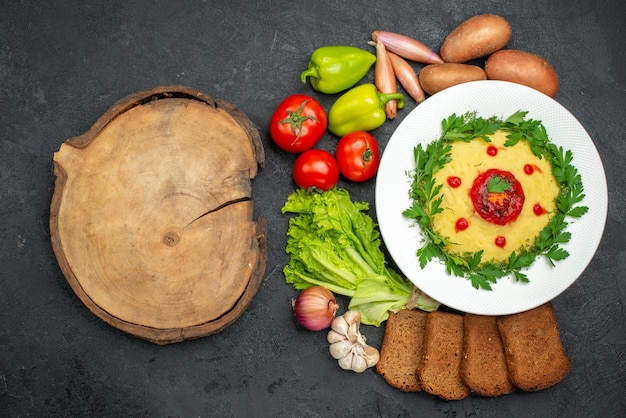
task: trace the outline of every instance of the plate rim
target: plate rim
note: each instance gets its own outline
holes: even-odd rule
[[[604,233],[608,211],[608,194],[605,170],[594,142],[582,124],[561,104],[544,94],[523,85],[505,81],[485,80],[459,84],[431,96],[408,113],[392,133],[383,151],[375,188],[375,206],[382,240],[394,262],[405,277],[417,287],[450,308],[463,312],[487,315],[507,315],[531,309],[555,298],[573,284],[584,272],[594,257]],[[441,121],[453,113],[462,114],[472,111],[483,117],[504,117],[518,110],[528,111],[529,118],[542,120],[552,142],[561,147],[562,138],[551,138],[550,132],[556,132],[557,136],[561,131],[545,125],[554,125],[558,121],[584,139],[583,144],[563,144],[563,148],[570,149],[575,145],[582,146],[590,153],[583,157],[595,167],[594,173],[582,172],[576,160],[578,154],[574,153],[575,165],[582,176],[586,197],[582,204],[593,199],[589,212],[568,225],[568,232],[580,222],[592,222],[596,229],[592,242],[573,234],[571,241],[563,246],[571,252],[568,259],[558,262],[552,272],[563,273],[563,264],[571,262],[573,256],[582,255],[583,260],[577,259],[573,274],[563,279],[556,273],[557,285],[544,289],[547,283],[537,281],[538,285],[533,285],[532,274],[546,267],[541,265],[543,260],[537,260],[528,270],[530,283],[516,283],[510,278],[499,279],[491,291],[473,289],[469,280],[448,276],[442,263],[435,259],[421,270],[415,252],[420,244],[414,241],[408,245],[394,245],[392,239],[397,235],[398,213],[395,221],[389,221],[390,210],[399,210],[400,201],[406,203],[408,199],[408,174],[405,183],[404,195],[395,200],[389,198],[390,182],[399,180],[399,171],[407,172],[413,168],[412,149],[418,142],[426,144],[441,136]],[[419,276],[437,274],[436,280],[445,282],[446,292],[487,292],[498,297],[475,295],[474,303],[457,295],[450,297],[428,279]],[[408,151],[407,136],[410,129],[418,131],[425,127],[424,131],[414,135],[414,141],[410,149],[411,167],[398,167],[396,153]],[[483,102],[488,95],[506,96],[510,103],[498,103],[503,109],[501,113],[484,114],[484,109],[493,107],[493,102],[487,105]],[[409,231],[400,231],[402,238],[421,239],[421,233],[413,221],[406,219],[400,222],[403,230],[410,225],[414,228]],[[510,112],[522,99],[526,100],[533,109],[518,108]],[[437,120],[422,121],[418,118],[432,114],[441,114]],[[544,107],[554,113],[540,118],[532,117],[533,113],[541,114]],[[504,292],[515,288],[515,298],[508,297]],[[423,137],[437,131],[438,135],[428,139]],[[586,241],[581,253],[580,239]],[[442,278],[444,276],[455,279],[458,283]],[[488,297],[493,303],[483,303]],[[413,251],[411,262],[409,251]],[[590,184],[595,184],[592,191]],[[468,106],[477,107],[471,110]]]

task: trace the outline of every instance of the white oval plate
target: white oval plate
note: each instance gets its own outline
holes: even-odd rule
[[[603,233],[607,214],[607,184],[602,162],[591,138],[574,116],[555,100],[533,89],[514,83],[489,80],[466,83],[449,88],[430,97],[408,114],[392,135],[384,151],[376,181],[375,200],[378,223],[382,238],[390,254],[403,274],[421,290],[444,305],[463,312],[486,315],[507,315],[531,309],[551,300],[570,286],[583,272],[595,254]],[[567,229],[572,235],[570,242],[561,246],[571,254],[567,259],[556,262],[554,267],[541,257],[526,271],[530,283],[517,282],[512,278],[503,278],[493,285],[491,291],[474,289],[470,281],[460,277],[448,275],[442,262],[434,260],[421,269],[415,252],[422,246],[422,232],[415,222],[402,216],[402,212],[412,205],[409,195],[411,180],[409,173],[414,170],[413,149],[419,143],[426,144],[442,136],[441,121],[454,113],[458,115],[476,111],[478,116],[506,118],[518,110],[528,111],[527,118],[541,121],[553,143],[573,152],[573,163],[582,177],[586,198],[579,204],[589,206],[589,211],[579,219],[571,219]]]

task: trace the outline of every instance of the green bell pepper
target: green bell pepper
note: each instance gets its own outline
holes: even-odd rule
[[[328,113],[328,130],[332,133],[340,137],[355,131],[369,131],[379,127],[385,122],[386,116],[384,108],[386,103],[391,100],[397,100],[398,108],[404,108],[404,96],[400,93],[394,93],[384,94],[379,92],[374,84],[368,83],[357,86],[351,89],[339,97],[331,107]]]
[[[307,69],[301,73],[301,82],[306,83],[307,77],[310,77],[311,86],[317,91],[328,94],[334,94],[345,90],[353,86],[365,76],[376,60],[376,56],[368,51],[356,47],[348,46],[325,46],[317,49],[313,52]]]

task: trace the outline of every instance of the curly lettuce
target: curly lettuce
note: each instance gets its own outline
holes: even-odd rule
[[[358,311],[363,324],[378,326],[388,318],[389,314],[407,308],[418,308],[428,312],[438,309],[439,303],[421,292],[387,265],[384,253],[380,249],[381,241],[377,226],[367,212],[369,206],[367,202],[353,202],[347,190],[336,187],[323,192],[298,189],[290,195],[282,209],[282,213],[297,214],[289,220],[286,251],[290,256],[290,261],[284,268],[285,279],[299,291],[315,285],[323,286],[332,292],[350,298],[348,309]]]

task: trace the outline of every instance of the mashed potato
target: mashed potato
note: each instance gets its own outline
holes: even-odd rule
[[[474,253],[483,250],[482,262],[492,261],[498,262],[507,260],[511,253],[532,245],[540,232],[546,226],[557,209],[555,202],[560,190],[559,186],[552,174],[552,166],[545,158],[540,159],[532,153],[527,141],[520,141],[514,146],[505,148],[506,133],[498,130],[491,138],[491,143],[478,138],[469,142],[455,142],[452,147],[451,161],[434,175],[435,181],[443,185],[441,192],[443,196],[442,204],[443,212],[433,216],[433,230],[453,243],[446,247],[446,251],[456,254]],[[517,218],[501,225],[488,221],[476,211],[470,193],[474,180],[490,168],[510,172],[521,185],[524,196],[524,203]]]

